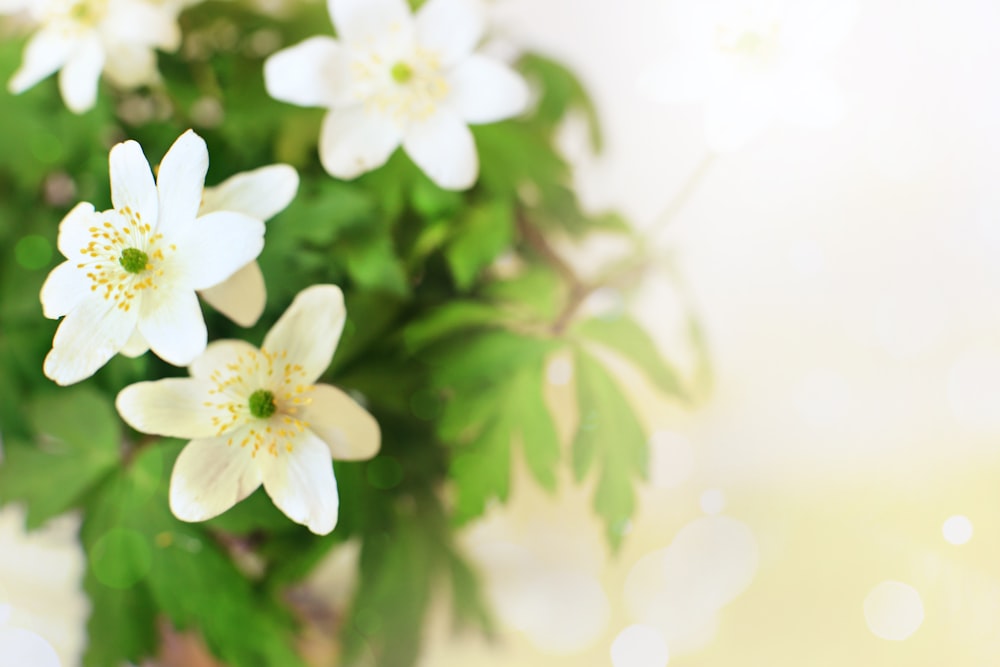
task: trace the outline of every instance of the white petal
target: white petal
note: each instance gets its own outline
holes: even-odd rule
[[[245,327],[253,326],[262,314],[266,304],[266,291],[263,274],[257,262],[251,262],[221,283],[201,291],[200,296],[213,307],[238,325]]]
[[[169,501],[172,512],[180,520],[191,522],[208,520],[224,512],[248,496],[260,486],[261,478],[260,469],[248,450],[235,445],[227,445],[230,436],[216,438],[193,440],[182,450],[175,463],[170,484]]]
[[[59,86],[62,97],[68,108],[75,113],[82,113],[92,108],[96,103],[98,84],[105,61],[105,52],[98,36],[95,34],[82,41],[64,65],[59,76]]]
[[[262,348],[274,353],[287,352],[287,363],[303,365],[305,375],[304,384],[311,384],[326,370],[331,361],[346,320],[346,311],[341,289],[334,285],[315,285],[301,291],[265,337]]]
[[[287,207],[295,197],[299,186],[298,172],[292,167],[284,164],[274,164],[234,175],[217,186],[205,188],[199,214],[203,215],[215,211],[233,211],[266,221]]]
[[[264,66],[264,79],[268,94],[278,100],[304,107],[330,107],[349,104],[353,101],[351,91],[350,59],[347,53],[333,38],[321,36],[308,39],[298,44],[275,53],[266,60]]]
[[[32,632],[18,628],[11,628],[5,627],[0,629],[0,665],[15,667],[60,667],[60,662],[58,656],[52,647],[40,636]]]
[[[276,456],[262,451],[257,456],[261,470],[265,489],[277,507],[295,522],[305,525],[315,534],[324,535],[332,531],[337,523],[339,504],[339,498],[329,450],[323,442],[307,430],[296,439],[292,451],[279,450]]]
[[[138,357],[149,351],[149,347],[148,343],[138,330],[137,328],[119,353],[124,356],[132,358]]]
[[[451,94],[449,102],[465,122],[472,124],[490,123],[512,117],[523,112],[527,104],[529,93],[527,85],[522,76],[501,62],[480,55],[472,55],[456,67],[449,76]]]
[[[445,67],[453,65],[472,53],[482,37],[485,27],[485,14],[483,5],[475,0],[429,0],[419,10],[416,17],[417,40],[421,47],[436,53]]]
[[[405,0],[328,0],[328,8],[338,35],[350,42],[363,42],[403,28],[411,23],[412,17],[409,7]]]
[[[116,407],[123,420],[137,430],[145,433],[178,438],[203,438],[219,436],[219,427],[212,418],[225,418],[229,414],[214,405],[219,399],[213,392],[215,384],[207,380],[188,378],[169,378],[151,382],[140,382],[124,388],[117,396]]]
[[[155,82],[158,78],[157,62],[154,51],[148,46],[119,42],[108,46],[104,72],[108,79],[116,86],[120,88],[128,89]]]
[[[248,356],[252,353],[257,353],[257,348],[250,344],[240,340],[231,340],[227,339],[215,341],[208,345],[204,353],[195,359],[189,367],[189,371],[192,377],[206,380],[210,379],[214,370],[226,371],[226,367],[231,364],[237,363],[239,358]]]
[[[130,140],[114,146],[110,152],[109,159],[112,202],[116,210],[127,208],[140,213],[144,222],[155,228],[157,224],[159,207],[156,188],[150,167],[139,144]]]
[[[790,81],[783,88],[777,111],[782,118],[792,123],[807,127],[824,128],[833,126],[843,117],[845,109],[844,99],[837,84],[816,72],[811,76],[806,76],[796,81]]]
[[[75,46],[75,40],[66,39],[57,29],[42,29],[31,38],[26,47],[22,64],[10,81],[8,87],[11,93],[18,94],[30,88],[62,67],[69,57]]]
[[[60,222],[57,246],[64,257],[73,261],[80,261],[82,249],[88,245],[91,239],[91,232],[88,230],[96,224],[95,211],[93,205],[84,202],[76,205]],[[112,177],[112,189],[115,181]]]
[[[443,108],[423,122],[409,126],[403,141],[404,150],[416,164],[440,187],[451,190],[463,190],[472,186],[478,175],[478,158],[473,137],[468,127],[455,112]]]
[[[784,8],[781,30],[783,44],[797,60],[807,59],[815,61],[826,56],[836,49],[845,39],[854,25],[859,6],[857,0],[809,0],[789,3]]]
[[[115,301],[93,297],[84,300],[65,317],[57,329],[53,342],[53,348],[46,357],[44,364],[45,375],[60,385],[68,385],[89,377],[100,368],[125,345],[136,325],[137,309],[133,308],[127,311],[118,308]]]
[[[689,59],[676,59],[642,73],[638,81],[638,88],[642,93],[658,103],[666,105],[676,103],[688,103],[701,101],[707,95],[710,76],[706,68]]]
[[[708,103],[706,109],[705,128],[707,143],[712,150],[719,153],[726,153],[739,150],[764,130],[775,118],[775,99],[771,90],[748,84],[734,86],[718,91]]]
[[[302,412],[301,419],[308,424],[309,429],[328,445],[332,458],[339,460],[362,460],[372,458],[380,449],[380,428],[373,416],[346,393],[335,387],[324,384],[317,384],[311,396],[312,401]]]
[[[178,276],[183,276],[183,283],[195,289],[203,289],[217,285],[257,258],[263,248],[264,223],[260,220],[243,214],[229,211],[217,211],[198,218],[194,225],[181,234],[164,234],[164,242],[174,243],[178,249],[171,259],[171,270],[176,271]]]
[[[118,41],[132,41],[148,47],[156,47],[165,51],[174,51],[179,47],[181,40],[181,32],[176,20],[176,9],[172,9],[168,6],[156,6],[156,2],[128,2],[116,4],[114,11],[109,11],[102,27],[104,31],[118,37]]]
[[[48,276],[41,289],[40,298],[44,316],[51,319],[57,319],[67,314],[91,294],[90,286],[91,282],[76,266],[72,261],[66,261],[54,268]]]
[[[189,129],[177,139],[165,155],[160,165],[157,178],[157,187],[159,195],[160,215],[159,231],[164,234],[185,233],[193,226],[201,201],[209,160],[207,148],[203,139]]]
[[[204,352],[207,342],[207,330],[195,292],[181,289],[168,291],[161,289],[147,291],[143,294],[141,306],[141,316],[138,322],[139,331],[144,336],[153,352],[162,359],[176,366],[187,366],[199,355]]]
[[[352,179],[366,172],[382,166],[400,144],[401,133],[398,127],[389,117],[373,112],[367,112],[361,105],[342,109],[336,109],[327,114],[324,119],[320,135],[319,150],[321,162],[328,173],[340,179]]]

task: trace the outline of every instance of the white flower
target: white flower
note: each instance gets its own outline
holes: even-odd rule
[[[9,82],[9,91],[19,94],[59,70],[59,87],[67,107],[75,113],[81,113],[93,107],[96,101],[98,81],[103,70],[116,86],[128,88],[155,81],[158,76],[154,49],[173,51],[179,46],[181,35],[176,19],[180,7],[178,3],[141,0],[12,0],[2,8],[8,12],[18,9],[27,11],[39,28],[26,45],[22,65]]]
[[[57,247],[67,259],[50,273],[40,292],[44,316],[54,319],[64,316],[44,365],[45,374],[59,384],[71,384],[90,376],[118,352],[135,355],[149,347],[162,359],[177,366],[187,365],[205,350],[208,335],[195,291],[215,286],[256,258],[263,247],[263,222],[242,213],[222,210],[198,217],[209,158],[205,142],[189,130],[174,143],[161,162],[156,185],[141,147],[132,140],[117,145],[110,151],[111,196],[114,209],[98,212],[87,202],[78,205],[61,221]]]
[[[86,643],[86,622],[91,605],[81,586],[86,566],[86,560],[78,538],[80,521],[77,515],[66,515],[49,520],[44,526],[29,533],[25,529],[25,507],[19,504],[9,504],[0,509],[0,637],[0,666],[53,667],[61,663],[66,667],[79,666]]]
[[[7,621],[11,613],[11,608],[7,605],[0,604],[0,664],[13,666],[50,667],[60,667],[60,661],[52,646],[41,636],[27,630],[7,626]]]
[[[646,73],[640,83],[652,96],[665,103],[703,102],[705,106],[705,128],[707,143],[716,153],[738,150],[777,119],[809,127],[827,127],[841,118],[844,106],[838,87],[822,72],[823,61],[845,36],[854,17],[853,0],[676,0],[672,24],[674,49],[666,66]]]
[[[342,293],[335,285],[316,285],[302,291],[266,336],[260,350],[240,340],[215,341],[190,367],[191,378],[138,383],[125,388],[115,401],[122,418],[139,431],[172,437],[193,438],[178,457],[171,480],[170,503],[173,513],[183,521],[203,521],[223,513],[262,485],[277,507],[294,521],[321,535],[331,532],[337,523],[339,501],[330,458],[355,460],[373,457],[380,447],[380,430],[374,418],[343,391],[326,384],[314,384],[330,363],[346,319]]]
[[[234,175],[217,186],[205,188],[198,216],[221,211],[232,211],[265,221],[287,207],[296,194],[299,183],[298,173],[290,165],[277,164]],[[200,296],[217,310],[241,326],[249,327],[257,322],[266,305],[266,287],[259,265],[254,261],[241,268],[221,283],[198,292]],[[148,350],[148,345],[137,332],[123,352],[129,356],[137,356]]]
[[[525,81],[506,65],[473,52],[486,26],[482,7],[473,0],[430,0],[413,16],[405,0],[328,0],[328,7],[340,39],[318,36],[272,55],[265,63],[265,83],[270,96],[292,104],[329,108],[321,130],[318,153],[325,168],[334,177],[350,179],[383,165],[400,144],[409,156],[439,187],[464,190],[474,183],[478,174],[478,159],[473,137],[466,125],[495,122],[519,114],[525,107],[528,95]]]

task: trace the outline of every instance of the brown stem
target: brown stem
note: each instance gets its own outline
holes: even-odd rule
[[[623,286],[638,281],[653,263],[654,258],[649,249],[650,240],[676,217],[697,190],[714,159],[714,154],[708,154],[696,167],[644,238],[638,240],[636,251],[631,259],[615,267],[599,280],[589,283],[583,281],[566,261],[555,251],[546,238],[527,218],[523,210],[518,212],[516,223],[521,236],[563,279],[568,286],[568,295],[565,304],[551,326],[551,333],[558,336],[565,332],[579,308],[589,295],[599,288],[607,286]]]

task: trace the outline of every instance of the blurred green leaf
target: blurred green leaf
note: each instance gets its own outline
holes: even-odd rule
[[[64,392],[40,395],[29,407],[29,418],[38,436],[36,444],[10,442],[5,445],[5,461],[0,467],[0,502],[19,500],[27,503],[27,526],[32,529],[73,507],[96,485],[120,464],[120,432],[116,415],[102,396],[89,389],[73,388]]]
[[[462,291],[468,290],[475,282],[480,272],[510,246],[513,239],[513,230],[514,222],[512,209],[502,201],[497,201],[471,209],[462,219],[452,239],[445,250],[445,254],[458,288]]]
[[[591,146],[596,153],[603,149],[603,138],[596,108],[586,89],[574,73],[554,60],[532,53],[522,57],[518,64],[519,69],[530,79],[535,80],[542,93],[538,101],[536,113],[541,120],[551,125],[555,125],[565,118],[568,111],[575,108],[584,114],[588,122]]]
[[[678,374],[668,363],[660,353],[651,337],[636,321],[623,315],[618,317],[594,318],[582,321],[573,327],[573,333],[584,339],[608,348],[633,363],[637,369],[641,371],[662,391],[668,395],[686,399],[687,397]]]
[[[633,486],[646,478],[648,465],[648,449],[646,437],[642,427],[618,384],[598,361],[579,350],[575,356],[576,387],[580,421],[572,448],[574,474],[579,482],[583,480],[593,468],[597,468],[598,484],[594,500],[595,509],[605,522],[607,538],[615,549],[620,545],[635,507],[635,494]]]

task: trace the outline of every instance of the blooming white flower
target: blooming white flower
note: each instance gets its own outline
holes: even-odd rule
[[[7,621],[11,613],[10,605],[0,605],[0,664],[7,665],[22,665],[34,667],[60,667],[60,661],[52,646],[42,637],[32,632],[18,628],[7,626]]]
[[[123,419],[139,431],[172,437],[193,438],[179,455],[171,478],[170,503],[173,513],[183,521],[202,521],[221,514],[262,485],[275,504],[291,519],[318,534],[328,534],[337,524],[339,501],[330,458],[355,460],[373,457],[380,447],[380,430],[374,418],[344,392],[332,386],[315,382],[329,365],[347,317],[340,289],[333,285],[316,285],[303,290],[266,336],[260,349],[238,340],[214,341],[190,367],[191,378],[162,380],[131,385],[120,392],[115,403]]]
[[[118,352],[135,355],[148,348],[173,365],[187,365],[206,349],[207,332],[195,291],[215,286],[256,258],[263,247],[264,224],[259,220],[239,212],[217,211],[198,217],[209,156],[203,139],[189,130],[174,143],[161,162],[156,185],[142,149],[134,140],[115,145],[109,155],[113,209],[98,213],[90,203],[78,204],[61,222],[57,247],[67,259],[50,273],[40,292],[44,315],[53,319],[63,317],[44,365],[45,374],[59,384],[70,384],[90,376]]]
[[[80,517],[72,513],[51,519],[40,528],[29,532],[25,529],[25,507],[20,504],[9,504],[0,509],[0,637],[0,666],[50,667],[62,664],[68,667],[80,664],[86,644],[86,621],[90,611],[90,603],[82,588],[82,581],[86,567],[86,560],[78,538]]]
[[[473,52],[485,29],[484,9],[475,0],[430,0],[413,16],[405,0],[328,0],[328,7],[340,39],[318,36],[272,55],[264,65],[266,89],[273,98],[298,105],[329,108],[321,130],[318,153],[325,168],[334,177],[350,179],[383,165],[400,144],[411,159],[438,185],[449,190],[470,188],[478,176],[478,159],[473,137],[466,125],[495,122],[519,114],[525,107],[529,93],[522,77],[500,62]]]
[[[116,86],[127,88],[153,82],[158,78],[154,49],[173,51],[180,45],[181,34],[176,19],[181,6],[178,2],[161,2],[154,0],[8,0],[2,8],[5,12],[25,10],[39,28],[27,43],[22,64],[9,83],[9,91],[19,94],[59,70],[59,87],[65,103],[72,112],[81,113],[93,107],[96,101],[98,82],[103,70]]]
[[[808,127],[832,126],[842,115],[844,106],[838,86],[822,71],[823,62],[846,35],[853,20],[855,3],[851,0],[700,0],[696,2],[677,0],[673,6],[673,49],[667,65],[644,73],[640,85],[655,98],[664,103],[704,102],[705,108],[705,132],[709,147],[720,153],[741,148],[777,119]]]
[[[287,207],[297,192],[299,181],[298,173],[289,165],[277,164],[234,175],[217,186],[205,188],[199,212],[199,217],[219,211],[232,211],[265,221]],[[266,305],[266,289],[263,275],[257,262],[253,260],[221,283],[198,292],[200,296],[217,310],[241,326],[249,327],[257,322]],[[137,331],[124,352],[129,356],[137,356],[148,350],[148,346]]]

